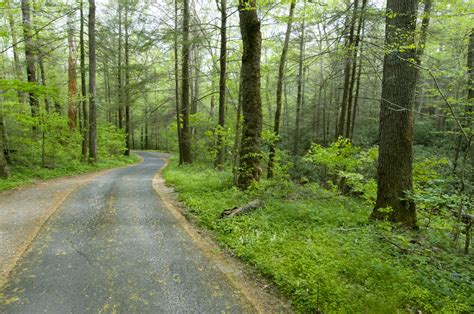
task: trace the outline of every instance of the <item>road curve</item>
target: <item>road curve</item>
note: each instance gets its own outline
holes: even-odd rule
[[[139,152],[145,161],[137,165],[114,170],[96,178],[68,198],[39,233],[28,251],[18,263],[0,295],[0,313],[204,313],[247,313],[255,311],[250,304],[227,280],[214,264],[203,254],[162,203],[153,189],[152,182],[154,175],[164,164],[159,153]]]

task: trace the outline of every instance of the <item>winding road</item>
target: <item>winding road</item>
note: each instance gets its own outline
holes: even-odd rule
[[[153,177],[164,164],[163,155],[150,152],[137,152],[144,159],[142,163],[133,166],[116,169],[95,178],[67,198],[44,226],[9,276],[8,281],[0,295],[0,313],[210,313],[229,313],[256,312],[249,301],[228,281],[226,277],[198,247],[158,197],[152,185]]]

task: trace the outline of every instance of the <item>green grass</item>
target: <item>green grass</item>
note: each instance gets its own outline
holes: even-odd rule
[[[99,160],[97,164],[93,165],[76,161],[72,161],[66,165],[62,165],[55,168],[40,168],[42,167],[33,168],[21,166],[15,166],[11,168],[12,175],[7,179],[0,179],[0,191],[3,191],[33,183],[39,180],[46,180],[55,178],[82,174],[90,172],[133,164],[139,161],[140,157],[136,155],[128,157],[123,156],[113,157],[106,159]]]
[[[341,196],[312,184],[298,186],[288,182],[277,182],[263,181],[247,194],[232,187],[232,175],[228,172],[217,172],[204,165],[178,166],[173,159],[164,173],[165,180],[179,192],[179,199],[188,208],[189,213],[200,226],[209,229],[218,241],[230,249],[245,262],[253,266],[277,285],[281,292],[288,296],[299,312],[314,312],[319,309],[327,313],[340,312],[396,313],[420,310],[424,312],[471,312],[474,308],[472,296],[474,292],[472,278],[474,271],[471,258],[454,249],[449,249],[446,229],[433,230],[423,229],[417,233],[394,229],[388,224],[370,224],[367,219],[371,209],[359,200]],[[219,216],[222,211],[245,203],[257,197],[265,201],[266,207],[244,216],[221,220]]]

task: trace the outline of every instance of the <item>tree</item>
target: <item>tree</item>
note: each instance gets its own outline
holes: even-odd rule
[[[218,169],[222,169],[224,161],[224,137],[223,132],[225,124],[225,110],[226,88],[226,83],[227,47],[227,37],[226,33],[227,15],[227,7],[226,0],[221,0],[220,7],[219,9],[221,13],[220,40],[220,66],[219,89],[219,114],[218,123],[219,127],[217,139],[218,155],[217,153],[216,165]]]
[[[10,174],[9,167],[8,167],[4,152],[3,136],[0,136],[0,178],[7,178]]]
[[[181,102],[182,110],[181,108],[182,116],[182,145],[183,163],[192,163],[191,140],[191,133],[189,121],[190,107],[189,86],[190,88],[189,67],[190,44],[189,37],[189,21],[190,17],[189,10],[189,0],[183,0],[183,13],[182,36],[183,45],[182,50],[182,89]]]
[[[86,73],[85,66],[85,55],[84,32],[84,19],[83,4],[83,0],[81,0],[80,3],[80,66],[81,88],[81,92],[82,102],[81,100],[82,108],[82,127],[81,134],[82,132],[81,155],[83,160],[87,159],[88,143],[88,123],[87,100]]]
[[[290,1],[290,8],[288,17],[287,26],[282,52],[280,57],[277,82],[276,99],[276,108],[274,122],[274,127],[273,129],[274,135],[278,137],[280,132],[280,124],[282,104],[282,90],[284,75],[285,66],[288,52],[288,47],[291,33],[293,17],[296,1]],[[273,175],[273,166],[276,150],[276,143],[271,143],[269,151],[269,159],[267,173],[267,177],[272,179]]]
[[[26,66],[27,80],[30,83],[36,84],[36,70],[34,48],[33,38],[32,31],[33,33],[31,18],[31,9],[29,0],[21,0],[21,5],[23,24],[25,51]],[[31,113],[34,118],[38,115],[39,105],[37,97],[33,91],[29,91],[29,100],[31,108]]]
[[[130,106],[130,78],[129,55],[129,26],[128,13],[129,7],[127,2],[125,9],[125,21],[124,25],[125,29],[125,45],[124,49],[125,57],[125,113],[125,121],[126,143],[126,148],[125,155],[130,157],[130,153],[132,145],[132,140],[131,135],[132,129],[131,129]]]
[[[182,145],[182,137],[181,118],[181,114],[179,98],[180,94],[179,93],[179,67],[178,44],[178,0],[174,0],[174,33],[173,37],[174,41],[173,49],[174,47],[174,62],[175,94],[175,104],[176,116],[177,130],[178,146],[179,162],[180,166],[183,162]]]
[[[68,17],[68,44],[69,48],[68,63],[68,125],[71,130],[76,128],[77,117],[77,106],[76,102],[77,92],[76,69],[76,47],[75,47],[72,17],[71,13]]]
[[[96,104],[96,85],[95,87],[96,79],[96,52],[95,29],[95,0],[89,0],[89,19],[88,23],[89,49],[89,162],[96,163],[97,159],[96,145],[97,129]]]
[[[415,91],[418,72],[416,65],[416,53],[415,36],[418,2],[417,0],[388,0],[386,12],[385,53],[383,67],[382,96],[380,112],[379,133],[379,153],[377,175],[378,187],[375,207],[371,215],[371,219],[386,219],[393,222],[398,222],[409,227],[416,227],[416,212],[415,203],[406,194],[413,189],[412,161],[413,157],[412,147],[413,143],[413,112]]]
[[[303,19],[301,23],[300,34],[299,52],[298,67],[297,99],[296,106],[295,128],[293,144],[293,155],[295,156],[298,154],[300,137],[301,111],[304,101],[304,76],[305,72],[304,67],[305,32],[305,18],[303,15]],[[306,7],[306,3],[304,0],[304,8]],[[303,12],[304,15],[304,9]]]
[[[256,4],[256,0],[239,0],[239,13],[240,27],[243,45],[243,50],[241,70],[242,87],[242,102],[243,124],[240,154],[240,164],[238,182],[238,186],[243,189],[248,188],[252,182],[259,180],[261,174],[260,161],[260,142],[262,126],[262,114],[260,90],[260,72],[261,40],[260,21],[258,20]]]

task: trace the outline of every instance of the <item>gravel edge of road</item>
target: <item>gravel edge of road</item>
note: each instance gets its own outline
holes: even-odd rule
[[[223,250],[222,246],[217,243],[207,231],[199,227],[189,219],[183,207],[177,199],[174,190],[165,183],[162,173],[169,163],[169,157],[159,157],[164,161],[164,165],[155,175],[153,179],[153,188],[168,210],[177,220],[183,229],[190,237],[207,258],[213,261],[220,270],[234,287],[241,292],[246,299],[255,309],[259,313],[293,313],[294,311],[289,301],[282,296],[263,278],[241,261],[236,258],[231,256]]]
[[[35,239],[43,227],[56,213],[59,208],[67,199],[70,195],[95,178],[113,170],[133,166],[142,163],[143,159],[140,155],[136,155],[141,158],[138,162],[128,165],[95,171],[80,175],[79,177],[84,177],[84,180],[82,180],[64,192],[60,198],[48,208],[44,210],[41,216],[41,221],[38,225],[32,226],[25,240],[20,244],[16,254],[0,270],[0,293],[8,281],[8,280],[11,273],[19,261],[31,247],[31,244]],[[77,178],[78,176],[68,176],[61,178],[61,177],[52,179],[52,181],[63,180],[71,178]],[[21,188],[22,189],[40,184],[42,182],[36,182]],[[13,190],[2,191],[5,193],[12,193]]]

